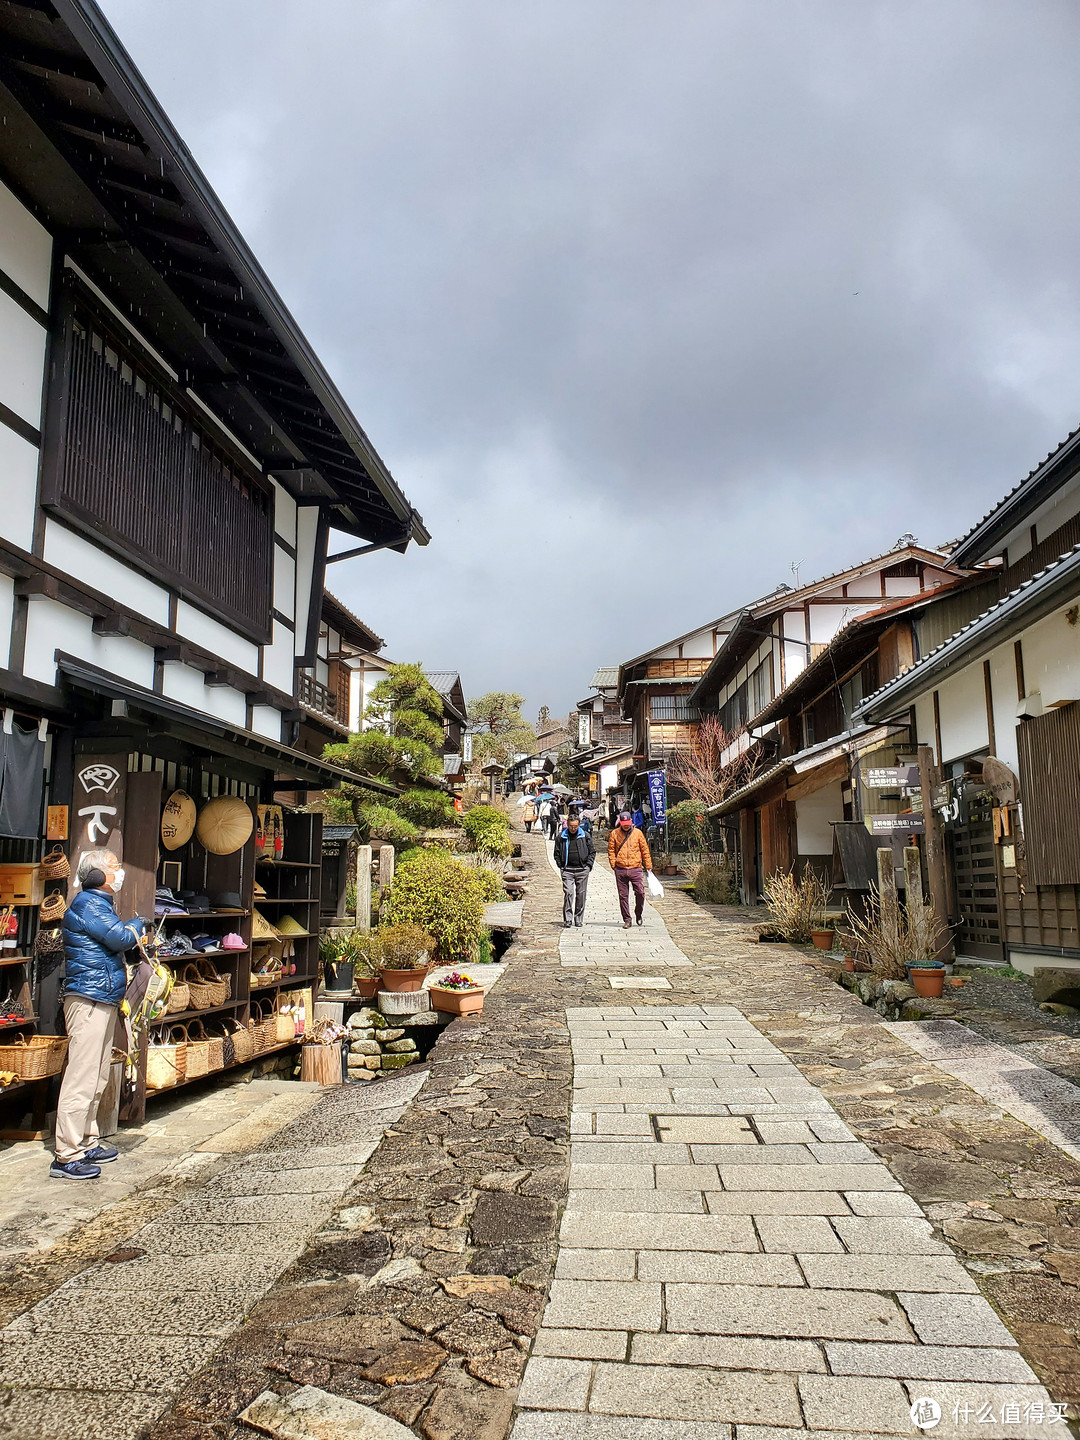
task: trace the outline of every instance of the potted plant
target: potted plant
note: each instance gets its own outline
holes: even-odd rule
[[[455,971],[441,980],[438,985],[432,985],[429,991],[434,1009],[447,1013],[461,1015],[482,1012],[484,1000],[484,990],[468,976]]]
[[[372,938],[369,956],[373,964],[378,965],[382,989],[395,992],[420,990],[428,973],[436,943],[432,936],[417,924],[400,924],[381,927]]]
[[[772,926],[785,941],[796,944],[814,943],[818,948],[827,949],[831,947],[833,931],[814,928],[823,925],[828,895],[827,887],[807,861],[801,881],[796,880],[793,871],[778,872],[765,880],[763,888],[766,901],[772,915]],[[823,945],[815,936],[829,937]]]
[[[674,863],[673,856],[669,853],[665,852],[658,857],[659,862],[657,867],[660,874],[667,876],[672,876],[679,873],[678,866]]]
[[[346,952],[346,942],[340,934],[332,930],[322,931],[319,938],[319,958],[323,968],[323,984],[326,992],[351,992],[353,985],[353,965],[350,957]]]
[[[946,972],[946,967],[941,961],[921,959],[908,966],[908,973],[910,981],[917,994],[925,998],[942,998],[943,989]]]
[[[369,932],[353,931],[342,937],[342,953],[351,963],[353,972],[352,987],[353,993],[365,999],[373,999],[377,993],[380,985],[379,965],[370,952],[372,936]]]

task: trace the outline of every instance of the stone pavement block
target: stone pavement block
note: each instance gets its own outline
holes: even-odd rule
[[[855,1213],[862,1216],[899,1217],[923,1217],[923,1212],[918,1203],[910,1196],[905,1193],[863,1192],[852,1192],[845,1195],[846,1200]]]
[[[1037,1378],[1016,1349],[978,1347],[832,1342],[825,1347],[830,1369],[834,1375],[863,1376],[885,1376],[900,1379],[983,1381],[993,1383],[1037,1383]]]
[[[654,1139],[653,1129],[648,1115],[608,1114],[597,1117],[594,1129],[595,1136],[609,1135],[614,1136],[636,1136],[650,1141]]]
[[[1049,1396],[1045,1389],[1038,1385],[997,1385],[968,1382],[937,1382],[913,1381],[905,1384],[911,1402],[925,1395],[934,1399],[941,1407],[941,1421],[928,1434],[935,1440],[1005,1440],[1012,1436],[1022,1440],[1044,1440],[1048,1436],[1067,1440],[1068,1430],[1065,1425],[1047,1426]],[[1031,1404],[1044,1406],[1041,1420],[1025,1417],[1025,1406]],[[1019,1420],[1003,1419],[1005,1405],[1019,1406]],[[983,1421],[976,1417],[986,1413],[983,1407],[989,1407],[990,1416]]]
[[[795,1192],[773,1191],[764,1192],[746,1191],[722,1191],[709,1189],[705,1197],[709,1212],[717,1214],[747,1213],[752,1215],[785,1216],[844,1215],[849,1213],[845,1199],[836,1193],[824,1191],[805,1191]]]
[[[836,1229],[848,1250],[856,1254],[919,1255],[952,1255],[950,1249],[935,1237],[929,1221],[920,1217],[852,1217],[837,1219]]]
[[[626,976],[608,975],[608,982],[612,989],[672,989],[670,981],[664,977],[658,976]]]
[[[636,1252],[632,1249],[573,1249],[560,1246],[555,1273],[556,1278],[579,1280],[634,1280],[636,1271]],[[649,1276],[650,1279],[663,1277]]]
[[[980,1295],[934,1295],[922,1293],[900,1293],[898,1297],[919,1339],[926,1345],[994,1346],[1015,1346],[1017,1342],[1000,1320],[988,1301]]]
[[[727,1369],[752,1369],[812,1373],[825,1371],[825,1361],[820,1346],[810,1341],[681,1334],[644,1334],[632,1336],[630,1358],[633,1363],[704,1366]]]
[[[648,1280],[779,1286],[804,1286],[804,1279],[792,1255],[721,1253],[701,1251],[642,1250],[638,1252],[637,1279]]]
[[[721,1186],[716,1165],[673,1165],[657,1164],[655,1168],[655,1183],[657,1189],[668,1189],[685,1190],[689,1189],[712,1190],[720,1190]]]
[[[721,1422],[684,1420],[678,1421],[590,1414],[582,1415],[566,1412],[535,1413],[526,1412],[519,1414],[509,1440],[731,1440],[732,1426]]]
[[[746,1117],[733,1117],[656,1115],[656,1123],[664,1142],[685,1142],[695,1144],[707,1143],[726,1146],[756,1143],[752,1129]]]
[[[532,1351],[534,1355],[584,1359],[625,1360],[629,1339],[628,1332],[599,1330],[543,1328],[537,1335]]]
[[[754,1189],[783,1190],[814,1189],[844,1191],[871,1190],[896,1191],[901,1189],[900,1182],[882,1165],[862,1165],[842,1166],[817,1164],[760,1166],[754,1165],[733,1166],[720,1163],[720,1176],[725,1189],[738,1190]]]
[[[596,1189],[578,1191],[572,1190],[567,1194],[566,1209],[574,1211],[601,1211],[626,1213],[629,1207],[636,1213],[706,1214],[705,1196],[699,1190],[652,1190],[634,1189],[631,1200],[625,1193]]]
[[[843,1253],[843,1247],[827,1219],[819,1216],[760,1215],[756,1219],[756,1226],[764,1249],[769,1252],[810,1253]]]
[[[806,1144],[819,1138],[805,1120],[761,1120],[756,1125],[764,1145],[797,1144]]]
[[[661,1078],[662,1072],[659,1063],[651,1064],[629,1062],[625,1063],[620,1061],[597,1064],[579,1064],[575,1062],[575,1077],[579,1079],[597,1079],[614,1077],[623,1078]]]
[[[665,1291],[667,1331],[730,1335],[750,1335],[804,1338],[910,1341],[912,1337],[904,1314],[890,1298],[857,1291],[812,1291],[804,1289],[730,1285],[668,1284]]]
[[[543,1327],[616,1330],[659,1331],[661,1320],[661,1287],[658,1283],[555,1280],[551,1284],[548,1303],[543,1319]]]
[[[571,1189],[613,1189],[620,1190],[653,1189],[655,1184],[654,1169],[651,1165],[570,1164],[569,1183]]]
[[[824,1142],[844,1142],[855,1141],[857,1137],[838,1116],[833,1115],[812,1119],[809,1123],[817,1139]]]
[[[533,1409],[585,1411],[592,1374],[592,1362],[571,1359],[537,1356],[528,1361],[518,1394],[518,1405]]]
[[[880,1157],[862,1142],[853,1139],[849,1141],[837,1142],[812,1142],[809,1148],[815,1159],[821,1164],[844,1164],[861,1163],[880,1164]]]
[[[58,1347],[73,1335],[110,1333],[127,1338],[149,1334],[178,1336],[225,1336],[241,1322],[250,1292],[219,1286],[171,1291],[155,1285],[138,1290],[111,1290],[92,1294],[86,1286],[70,1289],[62,1287],[9,1324],[4,1334],[51,1336]]]
[[[813,1165],[815,1161],[807,1146],[783,1144],[779,1145],[727,1145],[693,1144],[691,1148],[691,1157],[695,1163],[721,1163],[732,1166],[747,1165]]]
[[[575,1248],[700,1250],[748,1252],[757,1250],[757,1240],[750,1218],[745,1216],[678,1215],[565,1211],[560,1231],[560,1245]]]
[[[58,1343],[58,1336],[17,1336],[8,1331],[0,1333],[0,1382],[15,1389],[127,1392],[170,1394],[208,1359],[221,1342],[218,1337],[141,1337],[137,1344],[124,1345],[110,1334],[64,1334]]]
[[[809,1375],[800,1377],[798,1384],[806,1422],[810,1429],[836,1429],[863,1432],[909,1435],[916,1433],[910,1417],[910,1403],[900,1383],[894,1379],[855,1379],[833,1376]]]
[[[942,1292],[964,1294],[978,1293],[974,1280],[957,1260],[949,1256],[900,1255],[859,1255],[837,1256],[807,1255],[799,1258],[809,1285],[815,1287],[857,1290]]]
[[[756,1105],[768,1103],[771,1099],[763,1092],[755,1092],[745,1087],[740,1087],[740,1093],[726,1097],[721,1097],[714,1084],[709,1088],[703,1087],[690,1088],[683,1082],[673,1081],[670,1092],[675,1107],[688,1113],[705,1114],[754,1113]]]
[[[166,1394],[128,1391],[107,1393],[27,1389],[11,1391],[0,1411],[0,1435],[6,1440],[126,1440],[154,1420],[169,1402]]]
[[[687,1369],[667,1366],[623,1365],[601,1362],[597,1364],[589,1406],[591,1413],[678,1419],[768,1423],[788,1425],[797,1424],[800,1418],[797,1392],[791,1377],[767,1372]]]

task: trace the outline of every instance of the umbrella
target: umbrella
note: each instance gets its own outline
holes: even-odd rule
[[[573,794],[573,791],[564,785],[556,783],[550,787],[553,793],[564,796],[569,796]]]

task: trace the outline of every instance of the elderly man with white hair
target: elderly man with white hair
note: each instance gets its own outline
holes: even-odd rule
[[[100,1141],[97,1119],[98,1104],[109,1079],[112,1047],[119,1011],[128,982],[124,953],[136,946],[149,922],[138,917],[126,924],[117,917],[113,898],[123,886],[124,870],[117,856],[109,850],[94,850],[83,854],[76,873],[81,887],[65,912],[62,925],[65,956],[64,1012],[69,1049],[59,1097],[55,1135],[55,1158],[49,1171],[52,1178],[87,1180],[99,1177],[101,1164],[117,1159],[118,1150]]]

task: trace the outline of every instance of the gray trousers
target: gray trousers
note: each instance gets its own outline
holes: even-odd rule
[[[63,1163],[78,1159],[99,1141],[97,1114],[98,1104],[110,1078],[111,1057],[119,1007],[91,1000],[81,995],[71,994],[64,999],[65,1026],[69,1039],[69,1048],[58,1101],[55,1131],[56,1158]]]
[[[574,924],[581,926],[583,922],[590,871],[586,866],[576,868],[568,867],[561,871],[564,894],[564,921],[566,925]]]

